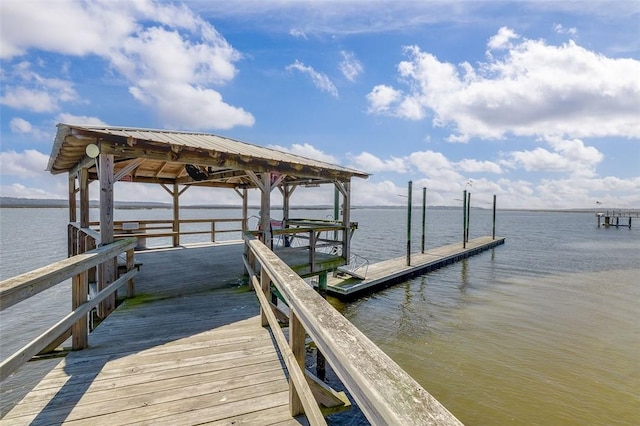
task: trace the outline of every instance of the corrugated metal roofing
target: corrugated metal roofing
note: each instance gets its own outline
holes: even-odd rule
[[[285,164],[309,167],[318,170],[365,178],[369,175],[364,172],[268,148],[213,134],[179,131],[119,127],[73,125],[60,123],[58,127],[58,131],[49,162],[48,169],[53,173],[59,173],[69,170],[84,158],[84,152],[82,147],[92,143],[91,138],[121,138],[127,140],[137,140],[169,145],[175,147],[184,147],[202,152],[205,159],[209,153],[220,153],[259,160],[266,160]]]

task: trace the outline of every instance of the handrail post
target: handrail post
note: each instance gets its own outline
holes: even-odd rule
[[[270,278],[264,268],[261,268],[260,275],[260,282],[262,291],[265,295],[268,301],[270,299],[269,295],[270,291],[270,286],[271,282]],[[269,325],[268,319],[266,314],[264,311],[265,308],[261,307],[261,324],[264,328]]]
[[[126,252],[126,266],[127,272],[131,271],[135,267],[134,258],[134,249],[131,249]],[[135,281],[132,277],[127,283],[127,298],[131,298],[135,297]]]
[[[72,310],[76,309],[88,300],[88,271],[86,270],[72,277]],[[82,318],[72,325],[71,334],[72,332],[72,349],[75,350],[85,349],[88,345],[88,318],[86,314]]]
[[[289,335],[289,341],[292,352],[300,368],[304,371],[305,367],[304,363],[305,357],[305,344],[306,332],[293,309],[290,313],[289,326],[290,324]],[[293,382],[290,378],[289,381],[290,390],[289,395],[289,406],[291,415],[295,417],[296,416],[304,413],[304,409],[300,398]]]
[[[216,222],[217,221],[213,220],[211,222],[211,242],[215,242],[216,226]]]
[[[310,273],[314,272],[316,270],[315,263],[316,237],[315,231],[312,229],[309,233],[309,257]]]

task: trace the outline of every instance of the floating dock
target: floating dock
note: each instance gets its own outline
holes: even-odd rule
[[[632,217],[640,218],[640,211],[628,210],[629,211],[617,210],[608,210],[604,212],[596,212],[598,227],[602,226],[607,227],[615,227],[617,228],[621,226],[631,228],[632,224]],[[629,219],[627,224],[624,223],[624,219]],[[619,223],[621,222],[621,218],[623,219],[623,223]]]
[[[410,258],[410,265],[408,265],[406,256],[379,262],[369,266],[365,278],[361,279],[344,274],[328,277],[327,282],[327,288],[328,294],[341,299],[349,299],[388,286],[442,267],[498,246],[504,244],[506,238],[486,236],[473,239],[468,241],[464,249],[461,242],[428,250],[423,253],[412,254]]]

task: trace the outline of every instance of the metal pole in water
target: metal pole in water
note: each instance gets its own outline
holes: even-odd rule
[[[468,198],[467,203],[467,212],[466,231],[466,240],[468,243],[469,238],[470,218],[470,205],[471,195],[470,190],[467,195]]]
[[[426,218],[426,187],[423,187],[423,195],[422,216],[422,230],[421,249],[421,253],[425,253],[425,240]]]
[[[494,193],[493,198],[493,218],[492,235],[492,239],[496,240],[495,239],[496,220],[496,196]]]
[[[467,216],[467,191],[466,188],[463,192],[463,248],[466,248],[466,236]]]
[[[411,243],[411,221],[412,199],[412,181],[408,181],[408,199],[407,222],[407,236],[406,265],[410,267]]]

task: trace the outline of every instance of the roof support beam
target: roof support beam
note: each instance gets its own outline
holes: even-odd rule
[[[111,154],[103,154],[101,153],[98,158],[99,163],[100,201],[100,226],[101,244],[108,244],[114,241],[114,196],[113,192],[114,186],[114,156]],[[101,264],[99,269],[98,290],[99,292],[115,281],[116,267],[116,257]],[[115,293],[114,293],[99,304],[98,311],[98,315],[102,318],[104,318],[115,309]]]
[[[129,163],[129,164],[120,170],[118,172],[114,177],[114,181],[118,181],[141,165],[144,160],[145,159],[139,158],[137,158]]]

